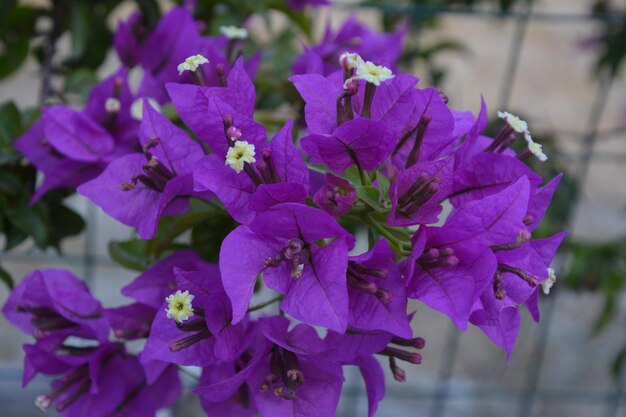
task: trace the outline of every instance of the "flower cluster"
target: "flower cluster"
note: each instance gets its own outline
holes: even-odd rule
[[[71,273],[49,269],[28,275],[12,294],[3,311],[8,320],[37,339],[34,345],[26,345],[25,384],[38,373],[57,376],[49,393],[38,398],[36,404],[45,409],[53,403],[66,416],[153,415],[156,409],[171,405],[181,393],[177,367],[194,366],[203,369],[195,391],[210,416],[334,416],[342,386],[344,365],[358,366],[366,383],[370,417],[384,395],[384,371],[378,359],[385,358],[396,381],[407,378],[399,363],[420,364],[425,341],[413,333],[409,300],[417,300],[449,317],[461,331],[476,325],[510,357],[519,330],[522,305],[539,321],[539,289],[548,293],[556,278],[550,265],[565,234],[534,240],[533,233],[543,217],[560,178],[546,182],[523,161],[533,154],[545,161],[541,146],[532,141],[527,123],[509,113],[499,113],[503,126],[494,139],[484,135],[488,112],[483,100],[479,115],[451,109],[444,94],[436,88],[420,88],[416,77],[393,69],[404,28],[391,35],[374,33],[350,19],[338,33],[327,32],[323,42],[305,51],[295,64],[290,80],[304,102],[304,120],[288,121],[269,140],[266,128],[255,120],[254,58],[249,61],[233,52],[248,34],[245,30],[225,26],[219,38],[202,38],[188,10],[176,7],[148,34],[134,15],[118,31],[114,42],[125,66],[142,65],[145,75],[136,94],[129,90],[125,68],[95,87],[86,109],[80,112],[62,106],[45,109],[41,120],[18,141],[18,146],[46,176],[38,196],[55,187],[73,187],[115,219],[136,229],[142,239],[154,238],[161,218],[188,213],[191,200],[201,200],[228,214],[237,224],[221,242],[218,263],[208,263],[195,249],[172,250],[121,291],[134,303],[106,310]],[[171,102],[188,131],[168,120],[148,98],[161,104]],[[126,352],[123,341],[146,339],[139,355]],[[530,148],[517,154],[511,146],[520,135]],[[134,101],[141,103],[141,117],[132,117]],[[117,340],[109,342],[110,329]]]

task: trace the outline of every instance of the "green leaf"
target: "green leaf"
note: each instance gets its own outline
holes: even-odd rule
[[[368,205],[377,211],[383,211],[383,210],[379,203],[380,197],[380,191],[376,187],[372,186],[355,186],[357,196],[362,200]]]
[[[69,236],[74,236],[79,234],[85,229],[85,222],[81,216],[71,209],[61,204],[52,204],[49,208],[49,212],[50,238],[47,245],[60,249],[60,244],[63,239]]]
[[[150,242],[138,239],[133,239],[128,241],[116,241],[110,242],[108,247],[111,258],[121,265],[132,270],[139,271],[144,271],[151,265],[153,261],[148,255],[149,251]]]
[[[97,83],[98,79],[93,70],[82,68],[71,72],[67,76],[64,81],[65,85],[64,90],[67,93],[72,93],[77,94],[83,98],[86,99],[91,90]]]
[[[48,240],[48,228],[41,215],[41,212],[35,207],[29,207],[25,204],[21,204],[16,207],[7,210],[7,215],[13,225],[19,230],[32,237],[39,248],[45,248]]]
[[[0,266],[0,280],[4,282],[11,291],[14,287],[13,279],[12,278],[8,272]]]
[[[343,177],[348,180],[351,184],[357,186],[361,186],[361,182],[358,170],[355,166],[351,166],[346,169],[343,174]]]
[[[0,16],[0,79],[4,78],[17,70],[27,57],[29,49],[30,41],[33,36],[35,22],[38,14],[35,9],[28,7],[15,7],[14,2],[3,2],[1,8],[2,16]]]
[[[168,246],[179,236],[185,232],[212,217],[218,215],[219,210],[209,210],[207,211],[191,212],[176,218],[171,219],[164,227],[160,227],[152,249],[153,255],[157,257],[161,255]]]
[[[95,19],[93,6],[85,2],[75,1],[72,6],[70,20],[70,27],[69,27],[72,45],[71,51],[74,56],[80,56],[85,53],[86,49],[89,47],[90,33],[94,26],[94,19]]]
[[[21,128],[21,115],[16,105],[11,101],[0,106],[0,148],[9,146],[14,138],[15,138],[20,134]]]
[[[376,171],[376,178],[378,182],[381,194],[385,200],[388,196],[389,189],[390,185],[390,182],[388,178],[383,175],[380,171]]]
[[[611,372],[616,379],[621,376],[624,368],[626,365],[626,344],[616,356],[612,362],[611,367]]]

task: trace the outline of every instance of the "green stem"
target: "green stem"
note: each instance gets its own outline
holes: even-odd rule
[[[407,249],[410,250],[410,244],[399,239],[395,236],[383,225],[379,223],[369,215],[365,215],[364,220],[381,235],[387,239],[391,243],[403,252],[406,252]]]
[[[282,300],[283,296],[284,295],[279,295],[267,301],[263,302],[251,307],[246,311],[249,313],[255,311],[260,310],[278,301]]]

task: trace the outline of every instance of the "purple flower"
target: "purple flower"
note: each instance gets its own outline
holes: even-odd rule
[[[448,315],[460,329],[465,330],[473,304],[489,284],[497,269],[497,261],[490,247],[510,243],[521,232],[527,231],[523,222],[527,208],[529,197],[529,183],[525,176],[513,185],[498,193],[470,203],[451,214],[442,228],[429,228],[421,227],[413,239],[413,250],[411,255],[404,263],[404,274],[408,279],[407,286],[410,297],[419,299],[430,307]]]
[[[327,213],[334,217],[339,217],[349,211],[356,201],[356,192],[353,186],[347,181],[328,172],[325,177],[327,182],[313,194],[313,200],[315,204]]]
[[[102,341],[106,341],[109,333],[109,326],[104,316],[101,305],[90,293],[85,284],[68,271],[53,269],[35,271],[27,275],[12,292],[2,311],[7,320],[26,333],[32,334],[39,340],[51,339],[55,341],[59,341],[71,336]]]
[[[44,174],[45,180],[33,196],[31,203],[35,202],[51,189],[66,187],[74,188],[100,174],[108,162],[117,156],[133,151],[138,145],[137,136],[138,123],[132,119],[130,110],[133,99],[129,89],[125,70],[121,69],[95,87],[89,97],[86,108],[80,112],[66,106],[54,106],[44,109],[42,118],[17,140],[14,145],[34,165]]]
[[[433,88],[411,90],[413,107],[398,135],[398,139],[392,153],[394,163],[401,168],[408,168],[420,161],[432,161],[446,156],[450,154],[460,137],[455,131],[456,121],[453,113],[449,108],[437,89]]]
[[[203,261],[198,253],[192,250],[180,250],[173,253],[169,256],[156,263],[136,278],[121,290],[122,295],[129,297],[143,304],[153,307],[155,310],[161,307],[163,301],[166,297],[177,289],[176,278],[174,272],[174,268],[191,271],[201,270],[208,267],[209,264]]]
[[[350,17],[336,33],[328,25],[325,32],[324,38],[320,43],[311,47],[305,47],[305,51],[294,63],[292,67],[292,74],[316,73],[323,75],[328,75],[339,69],[339,56],[344,52],[354,52],[362,56],[364,60],[370,60],[386,66],[393,66],[401,55],[403,42],[407,28],[406,24],[400,27],[393,33],[378,33],[357,21],[355,17]]]
[[[178,290],[176,294],[187,298],[190,303],[190,316],[180,320],[170,320],[172,310],[179,308],[170,301],[176,297],[169,298],[160,308],[153,322],[152,327],[141,357],[143,363],[158,361],[186,365],[207,366],[220,360],[231,361],[240,353],[240,341],[246,332],[247,324],[245,320],[233,326],[230,300],[223,291],[219,271],[216,265],[207,264],[199,271],[184,271],[176,268],[174,271]]]
[[[194,79],[189,71],[179,74],[177,70],[177,66],[191,56],[199,54],[206,58],[210,64],[196,69],[203,75],[197,76],[207,85],[212,86],[223,85],[224,77],[230,72],[229,41],[224,37],[202,37],[200,31],[201,23],[194,20],[190,11],[184,7],[175,7],[162,17],[154,31],[148,35],[142,46],[142,51],[140,63],[145,72],[138,92],[140,96],[154,97],[160,104],[169,101],[165,88],[165,84],[173,82],[188,84],[194,83]],[[247,60],[245,64],[246,70],[253,77],[258,67],[260,55]]]
[[[294,203],[283,203],[275,206],[258,216],[248,225],[238,227],[224,239],[220,253],[220,266],[225,292],[230,297],[233,307],[233,323],[237,323],[245,316],[257,277],[262,273],[267,286],[285,295],[280,305],[283,310],[295,318],[310,324],[324,326],[341,332],[345,330],[348,320],[348,303],[347,284],[343,279],[346,275],[348,261],[347,256],[348,248],[354,244],[354,239],[329,215],[317,209]],[[336,239],[331,243],[320,247],[316,242],[325,239]]]
[[[218,403],[235,398],[241,400],[243,395],[235,397],[236,393],[242,393],[242,386],[247,385],[245,393],[249,393],[252,397],[260,416],[290,416],[295,415],[307,417],[320,416],[334,416],[343,380],[341,365],[330,357],[322,354],[326,347],[313,328],[300,323],[288,332],[289,320],[280,316],[276,316],[261,320],[260,327],[265,340],[246,366],[237,373],[222,381],[197,388],[194,392],[211,401],[206,405]],[[210,413],[213,408],[206,408]]]
[[[111,162],[100,176],[93,180],[80,186],[77,191],[97,204],[108,214],[125,224],[136,227],[141,238],[148,239],[154,236],[159,219],[163,215],[175,215],[184,213],[188,207],[188,201],[185,197],[193,194],[193,181],[191,173],[193,167],[203,154],[201,146],[190,139],[184,131],[174,125],[146,102],[143,119],[139,131],[140,141],[144,148],[144,153],[134,153],[123,156]]]
[[[33,204],[49,191],[54,189],[66,187],[73,188],[99,175],[107,164],[102,162],[91,162],[75,161],[67,158],[54,149],[46,140],[44,120],[38,120],[27,131],[14,142],[14,147],[24,155],[44,176],[44,180],[32,196],[30,203]]]
[[[354,165],[366,170],[376,169],[391,152],[392,139],[385,128],[384,124],[369,119],[357,118],[343,124],[334,131],[332,135],[323,135],[315,134],[304,137],[301,141],[302,148],[311,155],[314,161],[321,161],[332,170],[340,173],[350,166]]]
[[[86,416],[105,417],[113,414],[125,416],[153,416],[157,410],[170,406],[177,400],[181,393],[181,387],[176,367],[169,367],[154,384],[147,385],[141,365],[135,356],[127,354],[121,344],[108,343],[95,347],[77,347],[61,345],[56,354],[31,345],[25,345],[27,370],[31,366],[36,372],[59,377],[52,382],[50,392],[37,397],[35,404],[44,411],[54,404],[62,416],[69,417]]]
[[[246,134],[246,140],[256,143],[256,141],[251,139],[251,127],[255,127],[255,133],[259,135],[258,142],[264,142],[266,138],[264,128],[252,120],[255,102],[255,90],[251,79],[245,69],[243,59],[239,58],[230,72],[220,86],[205,87],[188,84],[170,83],[166,85],[167,91],[178,113],[185,124],[203,141],[209,144],[214,152],[225,152],[229,145],[224,139],[224,124],[223,117],[229,116]]]
[[[307,6],[311,6],[315,7],[320,6],[325,6],[330,4],[329,0],[288,0],[288,6],[293,9],[298,10],[305,8]]]
[[[514,183],[522,177],[526,177],[530,182],[531,189],[535,189],[540,185],[542,180],[540,176],[532,171],[527,165],[512,156],[494,153],[482,152],[473,157],[454,172],[454,179],[450,199],[454,206],[461,206],[473,200],[478,200],[492,194],[497,193]]]
[[[382,330],[406,338],[410,338],[412,333],[406,313],[407,307],[407,299],[404,282],[401,277],[398,266],[395,262],[395,255],[385,240],[381,240],[368,252],[359,256],[349,257],[347,274],[348,280],[349,310],[349,326],[359,329],[368,330]]]
[[[217,195],[233,218],[241,223],[249,223],[257,214],[265,211],[274,205],[285,202],[293,202],[304,203],[307,197],[309,180],[308,170],[292,142],[291,133],[293,123],[289,120],[284,127],[275,135],[270,145],[265,147],[259,143],[255,145],[247,141],[246,131],[240,130],[233,125],[227,129],[226,134],[222,133],[225,143],[232,145],[222,154],[208,155],[199,162],[194,171],[194,191],[199,192],[211,191]]]
[[[453,158],[448,158],[432,162],[419,162],[407,169],[399,172],[396,180],[392,185],[389,191],[389,196],[392,205],[391,210],[387,218],[387,224],[394,226],[405,226],[417,224],[430,224],[438,222],[438,216],[442,209],[441,203],[448,195],[452,187],[452,178]]]
[[[113,45],[120,59],[125,66],[131,68],[138,64],[141,56],[141,43],[142,39],[145,35],[145,29],[142,24],[142,15],[138,12],[134,12],[124,21],[119,21],[118,26],[113,39]]]

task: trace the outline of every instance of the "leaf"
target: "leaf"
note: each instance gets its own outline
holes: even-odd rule
[[[359,186],[361,185],[361,182],[358,170],[355,166],[351,166],[346,169],[343,174],[343,177],[349,181],[352,185]]]
[[[128,241],[116,241],[110,242],[108,247],[110,256],[119,264],[132,270],[139,271],[144,271],[149,267],[152,262],[148,255],[150,242],[137,239],[133,239]]]
[[[0,266],[0,280],[4,282],[11,291],[14,287],[13,279],[12,278],[8,272]]]
[[[29,207],[25,204],[21,204],[16,207],[7,210],[7,215],[13,225],[22,232],[32,237],[39,248],[44,248],[47,246],[48,236],[48,228],[41,215],[41,212],[35,207]]]
[[[371,207],[377,211],[383,211],[383,210],[379,203],[380,197],[380,191],[376,187],[372,186],[355,186],[356,192],[358,197]]]
[[[612,362],[611,367],[611,372],[614,377],[618,378],[622,375],[624,367],[626,366],[626,345],[621,349]]]
[[[49,245],[59,249],[61,240],[69,236],[74,236],[79,234],[85,229],[85,222],[81,216],[71,209],[61,204],[53,204],[49,206],[50,232],[50,238],[48,244]]]
[[[382,198],[385,199],[388,197],[388,194],[390,186],[390,182],[388,178],[383,175],[380,171],[376,171],[376,178],[378,182]]]
[[[14,72],[24,61],[28,55],[30,40],[33,35],[37,12],[35,9],[27,7],[14,7],[13,2],[7,2],[2,5],[2,14],[0,23],[0,79],[4,78]]]
[[[6,147],[10,145],[13,139],[19,135],[21,130],[21,116],[16,105],[11,101],[0,106],[0,148]]]
[[[167,247],[179,236],[188,230],[193,228],[199,224],[216,215],[216,210],[191,212],[179,217],[171,219],[171,221],[165,223],[165,227],[160,227],[154,240],[155,242],[152,252],[156,257],[160,256]]]

